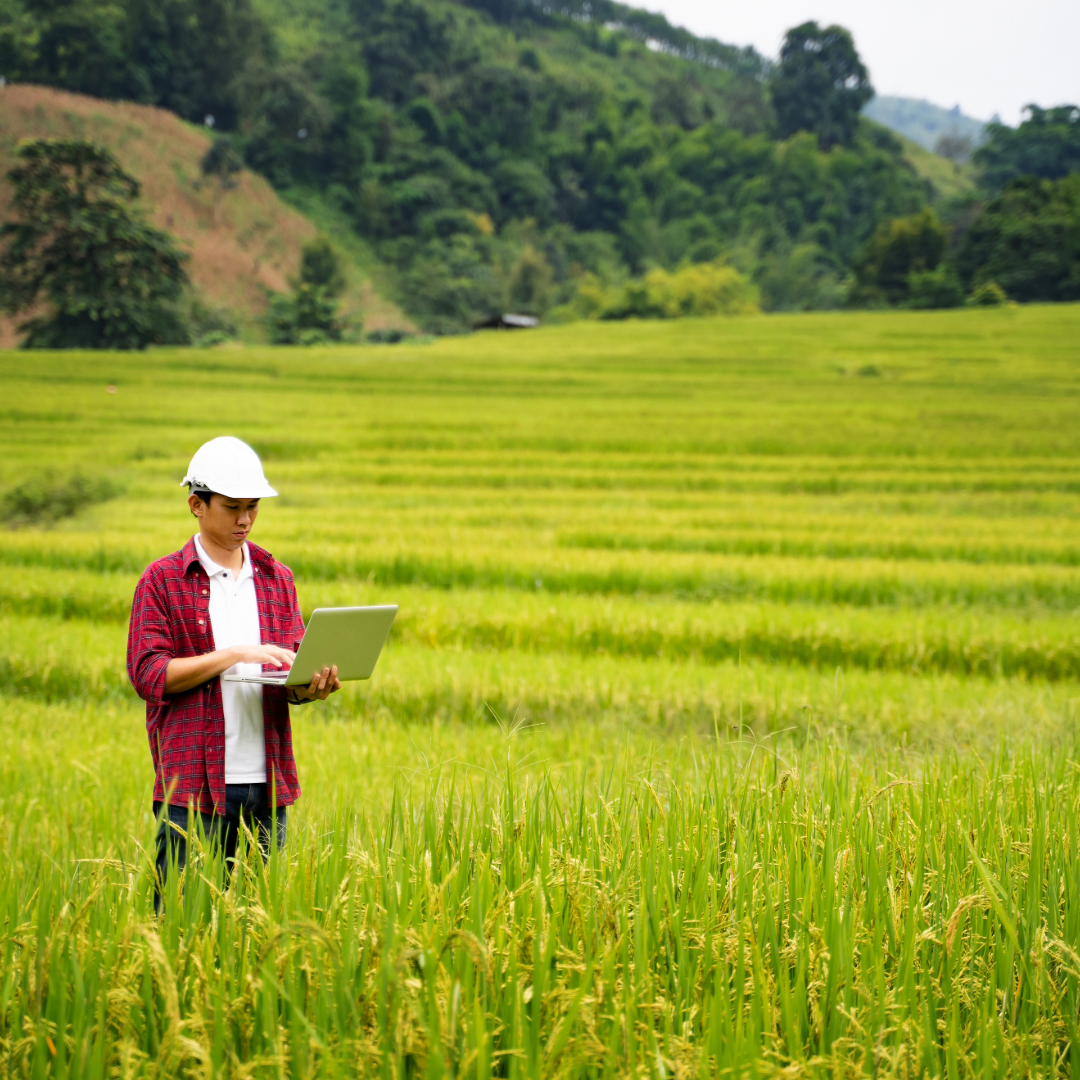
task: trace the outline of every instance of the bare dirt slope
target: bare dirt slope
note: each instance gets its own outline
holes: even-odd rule
[[[302,244],[316,233],[314,225],[282,201],[264,179],[244,170],[235,189],[223,193],[214,182],[202,182],[199,164],[211,141],[209,135],[161,109],[122,102],[111,102],[36,86],[12,85],[0,88],[0,177],[11,167],[18,140],[30,137],[79,137],[105,144],[142,184],[141,207],[151,222],[171,233],[190,255],[189,274],[205,300],[232,311],[241,322],[252,326],[267,307],[266,290],[285,290],[298,268]],[[363,314],[368,329],[406,322],[359,274],[352,274],[343,305],[347,312]],[[13,320],[0,320],[0,347],[15,343]],[[11,187],[0,179],[0,217],[6,216]]]

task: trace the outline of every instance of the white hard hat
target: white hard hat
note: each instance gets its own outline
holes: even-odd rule
[[[181,486],[190,485],[192,489],[203,490],[233,498],[248,499],[272,497],[278,494],[269,484],[264,475],[260,459],[254,450],[239,438],[223,436],[210,440],[198,449],[193,457]]]

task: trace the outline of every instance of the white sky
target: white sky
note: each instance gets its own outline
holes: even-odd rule
[[[849,29],[878,93],[926,99],[949,109],[958,103],[964,113],[985,121],[997,112],[1005,123],[1018,124],[1021,110],[1030,101],[1045,107],[1065,103],[1080,104],[1080,0],[907,0],[903,3],[860,0],[745,0],[739,4],[717,0],[624,0],[636,6],[663,13],[671,23],[729,44],[752,45],[762,54],[776,58],[786,29],[813,18],[823,25],[838,23]]]

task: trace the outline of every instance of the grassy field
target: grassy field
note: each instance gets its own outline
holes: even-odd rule
[[[123,493],[57,525],[0,532],[0,678],[5,694],[0,794],[0,1072],[14,1076],[855,1076],[1060,1076],[1080,1074],[1080,738],[1080,306],[935,313],[812,315],[658,324],[588,325],[389,348],[39,355],[0,352],[0,492],[42,471],[109,478]],[[249,858],[226,891],[212,851],[201,856],[155,921],[150,897],[151,771],[141,711],[122,670],[128,603],[141,568],[192,533],[178,482],[195,447],[226,432],[257,445],[281,497],[265,503],[255,537],[295,570],[302,605],[396,601],[402,612],[374,679],[293,715],[303,797],[289,815],[290,843],[265,866]]]

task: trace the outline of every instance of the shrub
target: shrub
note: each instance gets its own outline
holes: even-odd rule
[[[11,527],[51,524],[74,515],[87,506],[113,498],[120,493],[120,487],[106,478],[91,478],[77,471],[64,479],[51,471],[29,479],[9,490],[0,497],[0,519]]]
[[[691,265],[674,272],[656,268],[640,278],[615,287],[607,287],[593,274],[582,274],[571,301],[552,310],[547,318],[550,323],[562,323],[578,319],[618,320],[627,318],[662,319],[695,316],[700,317],[754,313],[760,311],[758,289],[745,276],[721,259],[713,262]]]
[[[396,328],[384,328],[378,330],[372,331],[367,334],[367,341],[372,344],[396,344],[416,336],[408,331]]]
[[[757,311],[757,289],[738,271],[720,261],[706,262],[670,273],[665,270],[650,270],[644,278],[624,284],[620,300],[600,317],[604,319],[623,319],[633,315],[640,319],[677,319],[687,315],[736,315]]]
[[[990,281],[977,286],[970,295],[968,302],[971,306],[1003,306],[1007,301],[1007,294],[996,282]]]
[[[226,309],[208,303],[197,294],[192,293],[188,299],[185,314],[187,333],[191,344],[199,348],[207,348],[234,339],[237,335],[238,329],[232,314]]]
[[[641,318],[673,318],[693,316],[733,315],[759,311],[757,289],[737,270],[721,261],[685,267],[674,274],[659,268],[651,271],[643,278],[627,283],[613,302],[599,316],[604,319]]]
[[[964,289],[955,268],[947,264],[943,264],[934,269],[922,271],[913,271],[909,276],[909,297],[907,306],[917,309],[939,309],[960,307],[964,301]]]
[[[562,304],[547,313],[547,322],[554,325],[582,319],[598,319],[617,294],[606,287],[598,276],[588,271],[577,280],[575,289],[569,302]]]

